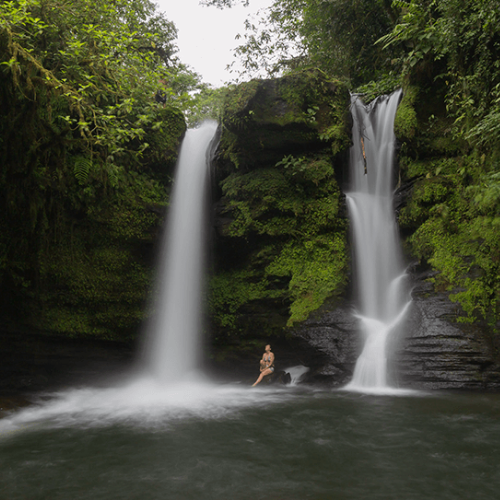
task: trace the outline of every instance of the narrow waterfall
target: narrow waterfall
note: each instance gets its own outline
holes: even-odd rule
[[[167,227],[160,257],[160,269],[154,308],[154,317],[147,336],[146,355],[146,370],[161,382],[173,382],[196,374],[200,364],[200,341],[204,250],[204,215],[210,147],[218,125],[212,121],[205,121],[200,128],[188,130],[181,147],[167,219]]]
[[[401,90],[388,96],[379,98],[370,105],[366,107],[356,95],[352,96],[353,142],[350,152],[350,187],[346,194],[353,239],[355,287],[357,298],[358,317],[365,342],[362,352],[357,361],[352,380],[345,389],[364,391],[382,391],[388,388],[387,371],[387,355],[388,339],[396,333],[409,306],[408,286],[399,243],[399,237],[393,207],[395,137],[393,127]]]

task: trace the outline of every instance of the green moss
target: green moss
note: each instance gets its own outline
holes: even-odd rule
[[[402,86],[401,79],[401,75],[390,71],[381,75],[377,81],[371,81],[356,88],[354,92],[363,95],[363,102],[367,104],[374,100],[377,97],[390,94]]]
[[[209,305],[212,313],[212,318],[219,328],[227,329],[235,332],[239,332],[238,321],[239,314],[244,305],[258,300],[270,298],[272,294],[268,289],[268,282],[256,273],[249,270],[236,270],[232,272],[225,272],[215,275],[210,281]]]
[[[285,326],[304,320],[328,298],[340,294],[347,281],[346,223],[339,215],[340,191],[336,181],[335,156],[349,147],[349,92],[342,83],[328,78],[319,70],[308,70],[291,74],[277,80],[260,81],[234,89],[223,114],[223,131],[220,148],[224,174],[220,183],[222,194],[220,215],[226,221],[221,230],[224,248],[218,270],[212,282],[211,310],[216,330],[227,335],[245,335],[253,330],[281,332]]]
[[[104,223],[98,231],[95,226],[68,228],[68,234],[60,240],[57,245],[52,245],[40,255],[40,273],[36,304],[37,316],[27,319],[30,324],[37,329],[73,336],[95,336],[108,339],[127,338],[133,334],[144,315],[144,306],[147,292],[150,288],[151,270],[144,261],[140,262],[137,258],[136,249],[145,236],[137,227],[147,225],[146,221],[132,221],[130,216],[123,218],[111,217],[107,223],[113,223],[113,231]],[[114,224],[123,224],[121,229]],[[101,224],[105,220],[101,217]]]
[[[477,217],[471,220],[464,220],[457,223],[452,231],[445,222],[437,219],[430,219],[422,225],[411,239],[412,246],[419,257],[426,258],[433,267],[441,272],[434,279],[437,289],[453,292],[450,297],[461,305],[467,315],[467,320],[471,321],[479,317],[488,319],[494,323],[498,318],[500,312],[498,299],[500,298],[500,286],[498,278],[500,270],[499,261],[500,239],[498,235],[500,227],[500,217]]]
[[[318,309],[328,298],[338,294],[343,291],[346,283],[346,271],[347,261],[346,242],[343,234],[335,234],[331,235],[322,235],[315,238],[299,241],[294,240],[285,245],[280,253],[266,269],[268,275],[290,278],[287,294],[291,302],[290,309],[290,315],[286,324],[291,327],[294,323],[306,320],[310,313]]]
[[[411,178],[424,176],[428,178],[432,178],[434,177],[442,179],[446,176],[452,176],[458,173],[462,168],[461,161],[455,157],[437,157],[420,160],[412,160],[407,158],[401,162],[401,167],[406,177]]]
[[[222,182],[226,210],[231,213],[233,219],[227,230],[228,236],[239,237],[251,232],[275,236],[280,234],[301,235],[316,233],[336,223],[337,219],[340,192],[334,176],[334,170],[324,155],[315,155],[308,158],[304,156],[297,158],[287,156],[273,168],[255,170],[245,174],[232,174]]]
[[[256,80],[231,88],[226,95],[222,116],[223,132],[219,149],[223,158],[238,168],[253,168],[262,163],[275,163],[287,151],[329,143],[335,155],[349,146],[349,129],[347,125],[349,109],[349,93],[347,88],[338,81],[329,79],[318,70],[309,70],[290,74],[277,80]]]
[[[402,140],[412,139],[416,134],[418,126],[417,114],[415,108],[419,92],[417,87],[409,86],[404,92],[403,97],[398,107],[395,119],[394,128],[396,136]]]
[[[260,84],[260,80],[251,80],[253,81],[243,83],[239,85],[230,87],[227,90],[224,96],[223,107],[223,111],[224,115],[234,120],[234,124],[238,127],[238,116],[243,120],[246,115],[247,117],[250,103],[255,96],[259,88]]]
[[[433,280],[437,289],[450,292],[450,297],[461,305],[465,313],[462,321],[471,321],[483,317],[493,324],[500,318],[500,219],[497,208],[497,202],[492,203],[487,195],[488,189],[484,183],[485,176],[480,174],[481,168],[485,168],[484,161],[473,156],[460,158],[447,158],[425,162],[418,162],[408,169],[421,175],[427,172],[415,185],[408,205],[401,211],[400,222],[403,229],[414,231],[406,242],[409,250],[418,258],[439,272]]]
[[[233,173],[222,182],[224,215],[230,217],[230,222],[224,227],[224,235],[228,245],[239,245],[238,241],[248,241],[247,250],[238,255],[238,260],[233,264],[226,262],[220,263],[223,270],[213,278],[211,308],[216,327],[230,334],[245,333],[247,326],[240,326],[241,318],[249,316],[253,319],[245,323],[253,325],[261,312],[267,319],[264,328],[279,331],[307,318],[311,312],[318,309],[328,297],[337,296],[344,290],[347,280],[346,222],[339,217],[340,191],[336,181],[330,152],[296,156],[286,155],[272,167],[254,170],[247,173]]]
[[[124,339],[133,337],[145,315],[145,305],[152,278],[152,245],[157,238],[160,219],[157,211],[165,202],[165,188],[145,175],[131,172],[123,177],[111,202],[109,198],[100,200],[94,196],[95,204],[89,208],[85,215],[76,220],[67,214],[60,214],[57,229],[38,249],[34,249],[30,265],[18,270],[20,279],[16,285],[19,295],[16,300],[22,301],[23,307],[17,311],[16,322],[34,329],[75,337],[94,337],[110,339]],[[38,271],[35,275],[32,271],[33,267]]]
[[[264,325],[265,331],[269,332],[275,328],[280,332],[285,325],[289,327],[308,318],[311,313],[321,307],[328,298],[337,297],[344,291],[347,280],[346,270],[348,262],[345,235],[341,233],[319,235],[310,239],[290,240],[284,245],[275,245],[253,255],[249,264],[245,269],[229,271],[218,274],[212,278],[210,286],[210,307],[213,320],[218,330],[236,334],[248,333],[248,318],[253,316],[263,302],[267,305],[261,309],[265,316]],[[275,319],[273,328],[273,316],[281,315],[280,319]],[[284,305],[287,310],[282,311]]]

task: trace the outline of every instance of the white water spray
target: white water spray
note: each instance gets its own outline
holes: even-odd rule
[[[200,365],[200,347],[201,313],[203,274],[204,212],[210,146],[218,125],[212,121],[206,121],[200,128],[188,130],[182,144],[178,162],[176,176],[167,219],[167,229],[161,257],[165,262],[161,265],[155,310],[155,317],[150,328],[146,350],[146,368],[155,378],[164,383],[169,383],[195,375]]]
[[[290,368],[285,368],[285,372],[290,374],[290,386],[295,386],[301,381],[304,376],[309,370],[309,368],[305,366],[301,365],[296,365],[298,366],[288,367]]]
[[[353,234],[355,281],[359,304],[359,318],[365,341],[364,348],[356,364],[352,380],[345,389],[367,392],[383,392],[389,389],[387,377],[387,345],[389,337],[400,327],[410,304],[406,282],[393,206],[394,177],[393,173],[395,138],[393,130],[394,120],[401,92],[397,91],[388,97],[380,98],[369,106],[364,106],[357,96],[352,97],[353,145],[350,152],[350,164],[351,184],[347,199]]]

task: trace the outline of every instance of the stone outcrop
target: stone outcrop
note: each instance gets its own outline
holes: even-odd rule
[[[413,301],[404,324],[404,330],[399,338],[393,338],[388,351],[389,380],[392,386],[424,390],[448,389],[459,390],[500,390],[500,365],[498,341],[485,325],[462,323],[458,321],[463,315],[459,305],[451,301],[446,293],[434,291],[432,285],[426,281],[430,273],[423,273],[414,277]],[[346,301],[332,311],[311,317],[295,330],[294,334],[305,341],[316,350],[317,358],[310,354],[309,361],[312,367],[304,381],[313,383],[324,382],[333,387],[341,387],[351,380],[356,360],[362,348],[361,334],[351,306]]]
[[[240,85],[227,94],[223,109],[221,141],[218,148],[215,174],[218,181],[222,180],[225,176],[236,171],[247,171],[268,166],[273,166],[286,155],[310,153],[315,150],[330,149],[334,155],[349,146],[350,138],[349,133],[350,127],[346,126],[349,119],[349,93],[347,87],[339,81],[327,80],[320,72],[304,71],[278,79],[266,80],[254,80]]]
[[[500,389],[500,362],[498,354],[498,343],[485,325],[461,323],[459,319],[463,314],[459,306],[448,298],[447,294],[434,292],[431,285],[420,278],[413,293],[414,298],[406,325],[406,333],[394,355],[394,376],[399,386],[423,389],[457,389],[466,390],[471,389],[494,390]]]
[[[349,93],[345,84],[327,78],[321,71],[306,70],[274,80],[256,80],[242,84],[228,91],[223,109],[221,139],[215,155],[213,174],[213,261],[214,275],[211,281],[211,329],[215,337],[223,342],[232,337],[252,337],[261,332],[274,337],[282,335],[284,328],[305,319],[329,297],[341,295],[346,285],[349,255],[346,251],[347,223],[341,213],[342,197],[339,185],[342,169],[342,153],[349,148]]]
[[[352,308],[347,301],[329,312],[314,315],[307,320],[293,332],[296,336],[304,340],[317,351],[317,355],[309,359],[310,369],[304,380],[314,383],[325,382],[334,387],[339,387],[348,383],[351,378],[357,358],[361,350],[361,339],[358,333],[357,322],[352,313]]]

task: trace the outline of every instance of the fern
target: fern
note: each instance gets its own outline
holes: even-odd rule
[[[74,164],[73,169],[74,174],[80,185],[82,185],[86,183],[90,172],[93,166],[92,160],[90,158],[83,156],[76,156],[73,160]]]

